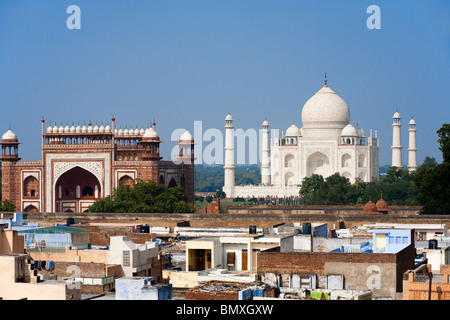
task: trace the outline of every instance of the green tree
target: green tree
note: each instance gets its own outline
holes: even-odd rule
[[[433,168],[437,166],[438,164],[435,159],[434,157],[429,158],[431,157],[426,156],[424,160],[422,165],[420,166],[418,170],[420,170],[426,168]]]
[[[114,212],[133,213],[192,213],[196,210],[195,205],[186,202],[185,190],[180,186],[169,188],[164,185],[149,181],[135,180],[132,186],[122,185],[117,188],[112,195],[99,200],[89,207],[89,212],[106,212],[110,213]]]
[[[221,191],[217,191],[214,196],[216,198],[220,199],[224,199],[226,196],[225,192]]]
[[[13,202],[7,199],[6,199],[2,201],[0,207],[0,211],[5,212],[10,212],[15,211],[16,208]]]
[[[310,205],[317,204],[315,198],[315,196],[319,189],[323,186],[324,182],[324,180],[323,176],[315,174],[312,174],[311,177],[307,177],[303,178],[301,186],[299,193],[301,198],[300,203],[304,205]]]
[[[415,181],[418,186],[419,193],[417,197],[418,201],[423,207],[420,214],[450,214],[450,163],[444,161],[443,163],[434,168],[426,168],[418,172],[415,178]]]
[[[441,150],[443,158],[443,162],[445,162],[449,163],[450,161],[450,124],[443,124],[442,126],[437,132],[439,138],[438,141],[440,145],[439,149]]]
[[[450,214],[450,124],[444,124],[437,132],[439,138],[438,140],[443,158],[443,163],[433,166],[420,167],[414,178],[414,180],[418,188],[418,193],[417,200],[423,207],[420,214]]]

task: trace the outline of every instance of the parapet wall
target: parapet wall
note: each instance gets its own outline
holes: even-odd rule
[[[91,223],[109,223],[146,224],[153,227],[159,226],[170,227],[172,231],[180,222],[188,221],[191,227],[248,227],[255,224],[258,228],[270,228],[278,224],[283,223],[300,222],[298,223],[308,222],[327,223],[330,229],[336,229],[335,225],[343,223],[346,228],[367,223],[419,223],[423,224],[427,223],[432,224],[436,223],[445,224],[450,228],[450,215],[387,214],[363,214],[359,211],[329,210],[325,211],[319,210],[313,213],[308,211],[293,212],[283,208],[283,212],[276,211],[269,213],[256,213],[212,214],[193,213],[191,214],[164,214],[156,213],[152,214],[132,213],[26,213],[28,222],[37,222],[42,226],[52,226],[56,223],[66,224],[67,218],[74,218],[77,224],[82,222]]]

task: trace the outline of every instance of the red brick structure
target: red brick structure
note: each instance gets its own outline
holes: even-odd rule
[[[86,126],[48,126],[45,131],[45,120],[42,118],[42,160],[30,162],[20,161],[18,151],[19,141],[16,135],[10,130],[5,133],[0,142],[2,150],[2,200],[8,199],[14,203],[17,211],[28,212],[85,212],[92,203],[99,199],[112,194],[113,190],[121,184],[130,184],[134,179],[151,180],[170,187],[181,186],[185,189],[188,202],[194,203],[194,141],[188,130],[181,136],[178,144],[180,152],[176,161],[164,161],[158,152],[161,141],[155,129],[155,122],[150,128],[117,130],[115,126],[115,118],[112,117],[112,126],[97,126],[90,123]]]

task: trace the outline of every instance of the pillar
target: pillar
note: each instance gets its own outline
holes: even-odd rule
[[[234,198],[235,178],[234,151],[234,133],[233,118],[229,113],[225,119],[225,145],[224,149],[225,153],[224,164],[224,183],[223,192],[225,192],[227,197]]]
[[[400,119],[401,119],[400,115],[397,111],[393,117],[393,125],[392,123],[393,131],[393,142],[391,147],[392,151],[392,167],[402,168],[402,159],[401,153],[402,149],[401,142],[401,124]]]
[[[414,119],[411,119],[409,123],[409,138],[408,159],[408,169],[411,173],[412,172],[417,170],[417,158],[416,137],[416,123]]]

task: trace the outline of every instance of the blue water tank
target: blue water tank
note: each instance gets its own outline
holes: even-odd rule
[[[438,241],[435,239],[431,239],[430,241],[429,239],[428,248],[429,249],[437,249],[438,247]]]
[[[149,227],[147,224],[144,224],[140,226],[140,233],[149,233],[150,228]]]
[[[303,223],[302,228],[303,226],[303,234],[311,234],[311,223]]]

